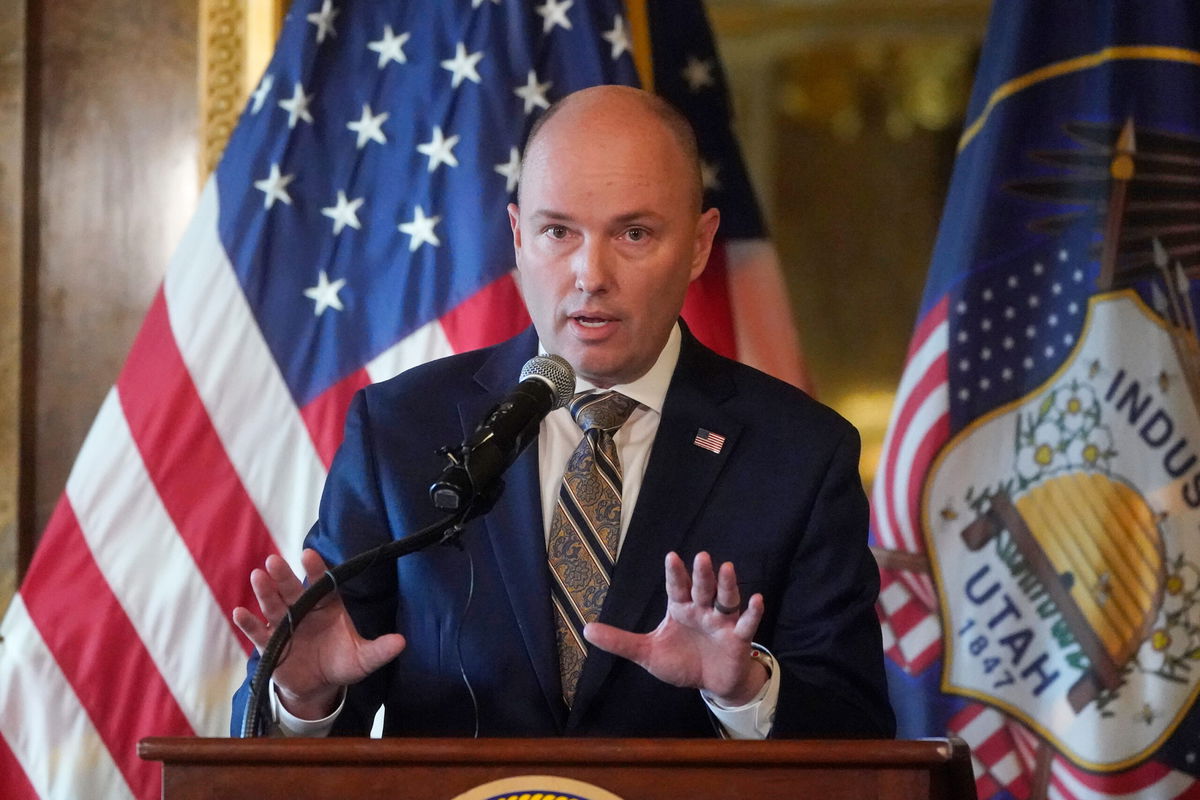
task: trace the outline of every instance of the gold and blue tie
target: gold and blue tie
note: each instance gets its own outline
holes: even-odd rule
[[[572,399],[568,408],[585,435],[568,461],[550,527],[548,554],[564,702],[571,707],[587,651],[582,628],[598,617],[609,587],[619,544],[621,520],[622,473],[613,437],[639,403],[614,391],[601,394],[579,394]]]

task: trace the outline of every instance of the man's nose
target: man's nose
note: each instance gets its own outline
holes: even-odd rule
[[[591,294],[607,291],[611,282],[611,274],[609,256],[603,242],[588,240],[576,251],[573,266],[575,274],[575,286],[577,290]]]

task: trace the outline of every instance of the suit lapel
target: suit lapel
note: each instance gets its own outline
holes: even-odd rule
[[[721,409],[721,403],[736,390],[727,374],[715,369],[714,356],[692,338],[685,327],[679,362],[669,388],[639,496],[599,620],[620,628],[640,632],[656,625],[666,608],[650,602],[664,585],[663,561],[667,552],[678,551],[713,486],[735,448],[743,425]],[[578,720],[600,688],[616,658],[592,647],[584,666],[570,719]],[[718,454],[694,443],[701,428],[726,437]]]
[[[551,713],[560,729],[565,719],[552,610],[541,507],[538,455],[536,442],[521,454],[504,476],[505,488],[492,510],[482,518],[511,606],[521,631],[525,647]],[[474,377],[485,393],[458,405],[465,435],[472,432],[478,421],[513,386],[526,359],[536,354],[537,341],[531,330],[499,348]]]

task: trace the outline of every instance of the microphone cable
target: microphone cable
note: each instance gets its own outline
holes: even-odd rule
[[[470,680],[465,668],[462,652],[462,630],[472,603],[475,585],[475,570],[473,557],[469,548],[462,548],[465,552],[468,560],[469,572],[468,594],[462,613],[459,619],[455,635],[455,645],[460,675],[471,700],[473,710],[474,726],[473,738],[478,739],[480,735],[480,716],[478,702]]]

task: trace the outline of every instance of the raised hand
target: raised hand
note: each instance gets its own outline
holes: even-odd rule
[[[406,643],[401,634],[387,634],[370,641],[359,635],[338,594],[335,590],[321,600],[298,625],[273,675],[282,702],[291,713],[303,719],[321,719],[333,711],[341,688],[359,681],[400,654]],[[265,621],[243,606],[233,609],[233,621],[261,652],[290,605],[300,597],[305,587],[281,557],[272,554],[266,559],[265,568],[252,570],[250,581]],[[306,549],[300,557],[310,584],[322,578],[327,568],[316,550]]]
[[[665,577],[668,602],[665,616],[656,629],[648,634],[636,634],[601,623],[591,623],[584,627],[584,636],[594,646],[634,661],[660,680],[675,685],[704,689],[714,696],[722,706],[739,707],[754,698],[768,678],[766,669],[751,657],[751,642],[763,615],[763,597],[759,594],[753,595],[742,612],[734,566],[726,561],[715,574],[710,556],[704,551],[695,556],[691,576],[680,557],[672,551],[665,560]]]

